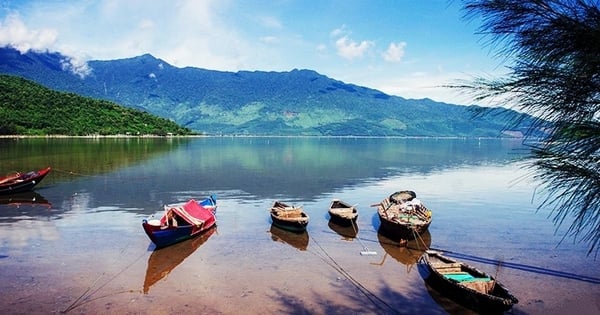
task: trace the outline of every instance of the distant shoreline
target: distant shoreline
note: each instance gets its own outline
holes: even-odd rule
[[[0,139],[14,139],[37,138],[76,138],[89,139],[112,138],[116,139],[127,138],[162,138],[166,139],[177,138],[348,138],[353,139],[351,138],[393,139],[502,139],[523,140],[523,137],[475,137],[453,136],[358,136],[354,135],[338,136],[308,135],[233,135],[169,135],[165,136],[155,135],[96,135],[78,136],[56,135],[0,135]]]

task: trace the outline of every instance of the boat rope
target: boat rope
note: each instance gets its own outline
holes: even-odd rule
[[[104,272],[96,278],[92,284],[76,299],[64,310],[60,311],[60,313],[65,314],[85,304],[93,301],[99,299],[117,294],[133,292],[133,290],[126,290],[115,292],[105,295],[90,299],[91,296],[95,294],[128,269],[133,265],[147,253],[144,250],[139,256],[110,278],[101,285],[92,291],[92,290],[100,280],[102,278],[107,274]],[[122,249],[121,253],[124,251]]]
[[[395,309],[385,301],[367,288],[363,285],[357,280],[337,262],[334,258],[330,256],[327,252],[317,241],[313,236],[310,241],[316,244],[326,257],[326,258],[319,254],[313,251],[309,251],[313,254],[318,257],[341,274],[347,279],[376,307],[383,311],[385,309],[380,305],[383,305],[393,312],[395,314],[402,314]],[[379,303],[378,305],[377,300]]]
[[[89,176],[91,177],[95,175],[84,174],[76,172],[70,171],[54,168],[52,168],[53,173],[54,172],[58,172],[70,175],[85,176]]]
[[[420,251],[419,242],[419,241],[422,243],[426,251],[430,249],[419,233],[417,233],[413,228],[412,231],[414,237],[417,241],[416,243],[418,251],[419,249]]]
[[[372,251],[370,251],[360,238],[358,235],[358,233],[357,229],[355,225],[356,224],[355,221],[351,221],[351,224],[354,231],[354,233],[356,236],[356,237],[362,246],[363,248],[363,252],[361,252],[362,255],[364,251],[364,255],[376,255],[376,252]]]

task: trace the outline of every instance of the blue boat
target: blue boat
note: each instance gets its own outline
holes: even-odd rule
[[[162,248],[194,237],[201,234],[216,225],[216,209],[217,207],[216,198],[214,195],[200,201],[192,199],[182,205],[167,205],[163,207],[165,211],[160,219],[155,219],[149,218],[143,220],[142,225],[145,232],[157,248]]]

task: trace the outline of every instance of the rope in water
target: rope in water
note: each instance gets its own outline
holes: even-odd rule
[[[324,248],[319,244],[314,237],[311,237],[311,241],[315,243],[329,260],[315,252],[309,251],[314,254],[349,280],[373,305],[383,311],[385,309],[380,305],[382,304],[394,313],[397,314],[402,314],[395,309],[385,301],[372,292],[357,280],[337,262],[334,258],[330,256]],[[380,304],[376,303],[377,300]]]
[[[355,222],[353,221],[351,221],[351,224],[357,239],[358,239],[360,243],[363,247],[363,250],[366,252],[370,252],[370,251],[362,241],[358,235],[358,232],[355,226]]]

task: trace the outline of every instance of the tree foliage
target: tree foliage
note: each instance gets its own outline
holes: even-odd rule
[[[546,139],[533,146],[530,168],[548,193],[540,207],[551,207],[554,221],[558,225],[571,220],[568,233],[590,244],[589,253],[598,252],[600,237],[600,114],[600,11],[598,1],[588,0],[474,0],[463,2],[467,18],[480,18],[482,22],[480,30],[500,56],[512,61],[509,67],[509,74],[504,77],[491,79],[478,78],[469,84],[460,86],[472,92],[476,100],[501,100],[518,109],[536,116],[536,127],[547,127],[549,121],[552,126]]]
[[[111,102],[95,100],[70,93],[64,93],[50,90],[30,81],[12,76],[0,75],[0,135],[61,135],[74,136],[97,135],[165,135],[169,133],[177,135],[184,135],[192,133],[189,129],[181,127],[171,121],[141,111],[123,107]]]

